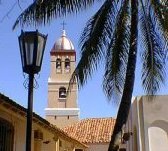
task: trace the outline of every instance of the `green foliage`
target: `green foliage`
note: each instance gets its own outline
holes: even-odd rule
[[[29,26],[33,25],[36,26],[49,24],[52,20],[59,17],[66,16],[67,14],[76,13],[87,8],[91,6],[97,1],[97,2],[101,0],[98,0],[58,0],[35,0],[28,8],[23,11],[17,19],[13,26],[13,29],[15,29],[17,25],[25,26],[25,25]]]
[[[110,42],[106,51],[107,51],[105,58],[106,63],[105,67],[105,71],[103,85],[104,90],[106,93],[110,101],[111,97],[113,97],[114,98],[117,94],[117,98],[122,94],[124,83],[126,69],[128,57],[129,47],[128,42],[129,44],[130,34],[130,28],[129,24],[130,20],[129,11],[129,5],[128,1],[125,1],[120,8],[120,10],[116,13],[116,17],[114,19],[115,24],[113,25]]]
[[[104,4],[92,18],[88,21],[86,26],[84,30],[80,40],[81,50],[81,58],[76,68],[74,76],[76,76],[77,77],[80,84],[81,85],[83,85],[86,81],[88,77],[92,75],[93,70],[97,69],[99,63],[104,55],[105,51],[104,49],[106,45],[107,41],[108,38],[109,40],[109,36],[108,35],[110,31],[110,18],[107,16],[110,16],[111,12],[111,8],[112,10],[114,6],[113,1],[109,0],[107,0]],[[103,27],[107,26],[106,27],[106,28]]]

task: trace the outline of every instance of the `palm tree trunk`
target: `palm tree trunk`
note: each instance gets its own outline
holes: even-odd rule
[[[117,149],[116,142],[118,142],[117,137],[118,139],[117,135],[119,135],[122,129],[122,126],[126,123],[128,116],[131,104],[131,102],[133,90],[135,78],[136,59],[137,57],[137,43],[138,19],[138,0],[131,0],[131,28],[130,43],[130,47],[128,61],[126,74],[124,88],[122,97],[117,116],[116,123],[114,127],[113,133],[111,137],[111,140],[108,151],[116,151]]]

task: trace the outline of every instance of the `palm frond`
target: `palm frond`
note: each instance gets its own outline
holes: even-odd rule
[[[111,33],[110,29],[111,24],[111,20],[110,16],[112,17],[113,12],[115,9],[115,1],[113,0],[106,0],[106,1],[98,11],[87,23],[80,40],[81,50],[81,58],[72,76],[70,83],[74,83],[72,81],[76,75],[78,82],[79,80],[79,86],[83,86],[84,84],[87,80],[89,76],[91,76],[94,70],[97,69],[98,65],[100,61],[104,56],[105,50],[105,48],[108,42],[109,37],[109,33]]]
[[[154,10],[154,14],[156,15],[157,19],[157,20],[159,23],[160,28],[163,30],[163,33],[167,41],[168,39],[168,1],[166,0],[159,1],[157,0],[151,0],[151,5]]]
[[[128,57],[129,45],[128,45],[130,37],[130,28],[129,24],[130,20],[129,11],[129,1],[125,0],[123,4],[121,6],[116,19],[116,24],[114,25],[115,29],[108,48],[107,50],[106,61],[105,71],[103,85],[104,90],[109,100],[113,97],[116,99],[114,100],[119,100],[121,94],[122,94],[124,83],[125,74]]]
[[[59,0],[35,0],[28,8],[24,10],[16,20],[13,26],[13,29],[17,28],[15,27],[20,24],[21,26],[28,25],[26,26],[34,25],[32,26],[43,25],[50,23],[53,19],[58,17],[65,16],[68,14],[75,13],[79,12],[79,11],[87,8],[88,7],[93,5],[96,1],[101,1],[99,0]]]
[[[165,59],[166,54],[165,47],[166,43],[164,39],[161,35],[159,30],[158,29],[158,25],[156,19],[151,10],[150,9],[149,14],[144,13],[144,11],[143,10],[140,17],[141,37],[141,45],[144,46],[140,48],[143,50],[142,57],[143,66],[142,67],[142,84],[146,93],[152,95],[157,93],[162,83],[164,83],[165,71]]]

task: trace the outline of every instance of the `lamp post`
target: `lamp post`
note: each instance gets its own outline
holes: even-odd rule
[[[20,36],[18,38],[19,42],[21,59],[23,71],[29,75],[28,94],[28,101],[27,118],[26,137],[26,151],[31,151],[31,142],[32,124],[33,105],[33,97],[34,79],[34,74],[37,74],[41,69],[42,61],[45,47],[47,36],[44,35],[40,33],[36,30],[37,31],[28,32],[24,32],[22,31]]]

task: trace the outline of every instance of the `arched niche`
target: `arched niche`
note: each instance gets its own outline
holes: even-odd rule
[[[156,120],[158,121],[153,122],[148,129],[149,143],[149,151],[167,151],[168,149],[168,122],[161,120]]]

